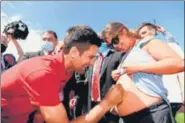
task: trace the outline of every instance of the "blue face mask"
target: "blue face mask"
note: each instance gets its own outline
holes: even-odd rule
[[[98,51],[102,53],[106,51],[108,48],[106,43],[102,43],[98,50]]]
[[[52,42],[48,41],[43,41],[41,45],[41,49],[45,51],[50,52],[54,50],[54,46]]]

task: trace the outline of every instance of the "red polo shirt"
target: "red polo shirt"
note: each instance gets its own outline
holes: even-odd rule
[[[58,53],[60,54],[32,58],[28,60],[26,60],[16,65],[2,74],[1,77],[1,98],[2,116],[6,116],[9,123],[25,123],[28,119],[28,115],[38,107],[36,106],[54,106],[60,104],[59,93],[63,87],[64,87],[66,82],[71,76],[71,74],[66,75],[65,71],[64,62],[64,58],[62,52]]]

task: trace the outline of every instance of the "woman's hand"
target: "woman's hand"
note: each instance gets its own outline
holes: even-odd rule
[[[117,81],[121,75],[121,71],[118,69],[113,71],[112,70],[112,75],[111,75],[114,81]]]
[[[140,72],[142,67],[141,68],[141,64],[124,64],[122,67],[122,68],[125,72],[126,73],[128,74],[126,75],[130,75],[135,73]]]
[[[112,77],[114,81],[117,81],[121,75],[125,74],[125,72],[128,76],[129,75],[133,74],[137,72],[141,72],[142,64],[124,64],[121,68],[116,70],[112,71]]]

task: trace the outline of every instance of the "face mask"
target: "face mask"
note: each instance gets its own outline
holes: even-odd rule
[[[6,51],[7,47],[6,45],[5,47],[5,45],[1,43],[1,53],[4,53]]]
[[[41,45],[41,49],[45,51],[50,52],[54,50],[54,46],[52,42],[48,41],[43,41]]]
[[[102,43],[98,50],[100,50],[98,51],[102,53],[105,52],[108,48],[106,43]]]

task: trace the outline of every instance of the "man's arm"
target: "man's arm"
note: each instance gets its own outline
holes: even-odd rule
[[[123,92],[124,92],[120,84],[116,85],[109,90],[105,96],[105,97],[99,104],[89,111],[90,112],[86,114],[79,117],[78,118],[71,121],[68,120],[66,112],[64,107],[63,104],[60,104],[56,106],[40,106],[40,109],[42,114],[44,118],[47,123],[97,123],[105,114],[107,112],[111,109],[110,108],[116,105],[122,101]]]
[[[170,32],[166,31],[164,27],[160,26],[157,26],[157,31],[161,32],[165,37],[169,43],[168,44],[170,47],[171,48],[183,59],[184,59],[184,53],[178,44],[175,39]],[[184,72],[180,72],[182,73],[177,73],[177,75],[179,82],[180,85],[182,90],[182,97],[184,102]]]
[[[175,39],[170,32],[165,31],[163,32],[162,33],[169,43],[170,42],[176,42],[177,43]]]
[[[156,39],[154,39],[154,40],[150,42],[146,45],[148,53],[156,60],[156,62],[148,63],[133,64],[133,67],[131,68],[132,67],[128,68],[131,70],[134,67],[134,68],[138,73],[138,71],[143,72],[157,74],[171,74],[184,71],[184,60],[182,60],[178,54],[173,50],[164,42],[160,40]]]
[[[86,114],[79,117],[78,118],[71,121],[69,122],[72,123],[97,123],[110,109],[112,107],[107,101],[103,100],[100,102],[100,103],[93,108]]]
[[[17,52],[19,56],[17,62],[19,62],[21,58],[24,54],[23,50],[21,46],[17,40],[13,38],[12,37],[12,41],[16,48]]]
[[[66,123],[70,122],[68,120],[67,114],[65,108],[62,103],[60,104],[59,104],[55,106],[40,106],[40,110],[43,117],[46,122],[47,123]]]
[[[157,31],[161,32],[163,36],[167,39],[168,42],[176,42],[175,38],[174,38],[170,32],[167,32],[163,26],[157,26]]]
[[[19,62],[20,62],[33,57],[45,55],[40,52],[42,51],[37,51],[39,52],[28,52],[24,53],[24,55],[20,58]]]
[[[27,59],[29,59],[29,53],[25,53],[20,59],[18,62],[18,63]]]
[[[47,123],[97,123],[104,115],[111,107],[109,105],[106,101],[102,101],[101,103],[96,106],[91,110],[90,111],[89,113],[81,116],[76,119],[72,120],[73,121],[68,121],[67,113],[66,112],[65,108],[62,103],[56,106],[50,106],[52,107],[45,106],[41,106],[40,109],[43,117],[46,122]]]
[[[60,101],[59,96],[60,85],[56,76],[56,75],[49,71],[41,69],[35,72],[34,72],[26,78],[27,83],[31,83],[29,85],[27,84],[24,85],[24,89],[28,92],[30,96],[31,104],[36,105],[40,108],[41,113],[47,123],[69,123],[67,116],[66,111],[63,105]],[[116,85],[110,88],[110,89],[105,96],[101,103],[94,108],[87,114],[80,117],[70,122],[75,123],[94,123],[98,122],[103,115],[112,107],[116,105],[122,101],[122,98],[124,91],[121,85]]]

